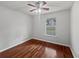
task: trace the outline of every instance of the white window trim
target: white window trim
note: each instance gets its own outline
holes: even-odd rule
[[[45,23],[45,35],[47,36],[51,36],[56,37],[56,35],[51,35],[47,34],[46,27],[46,21]],[[55,27],[56,27],[56,26],[55,25]],[[56,33],[56,30],[55,31]]]

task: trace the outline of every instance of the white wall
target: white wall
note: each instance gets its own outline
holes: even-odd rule
[[[78,1],[74,3],[71,11],[71,40],[72,48],[74,52],[74,56],[76,53],[76,57],[79,57],[79,2]]]
[[[1,51],[9,47],[14,46],[22,42],[23,41],[29,39],[31,36],[31,32],[32,28],[31,30],[32,26],[31,27],[32,24],[32,20],[31,22],[32,18],[32,17],[28,15],[26,15],[22,13],[12,10],[5,8],[0,6],[0,51]],[[25,39],[25,38],[26,38],[27,39]]]
[[[62,10],[64,11],[60,11],[56,12],[43,15],[40,16],[40,20],[38,16],[38,15],[34,17],[33,26],[33,38],[38,38],[48,41],[62,44],[66,45],[70,45],[70,10]],[[47,36],[45,32],[45,22],[47,18],[52,18],[50,17],[55,17],[56,19],[56,37],[51,36]]]

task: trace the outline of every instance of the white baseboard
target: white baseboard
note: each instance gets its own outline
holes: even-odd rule
[[[78,58],[77,57],[72,47],[70,45],[70,49],[72,53],[74,58]]]
[[[16,44],[8,47],[4,49],[0,50],[0,52],[2,52],[9,49],[14,47],[27,41],[31,39],[30,37],[29,39],[27,39]]]
[[[78,58],[77,57],[74,51],[71,47],[70,45],[66,45],[61,43],[53,42],[45,40],[39,39],[41,38],[32,38],[35,39],[48,42],[56,44],[65,46],[69,47],[71,51],[74,58]]]
[[[65,46],[70,47],[72,53],[74,58],[77,58],[76,53],[75,55],[74,51],[71,46],[60,43],[56,42],[46,41],[48,40],[43,40],[39,38],[34,38],[33,36],[33,40],[34,39],[41,40],[39,41],[44,41],[56,44]],[[22,41],[16,44],[6,48],[2,50],[0,50],[0,52],[2,52],[11,48],[23,43],[31,39],[32,39],[32,38],[29,38],[29,39]]]
[[[39,38],[31,37],[34,39],[35,39],[48,42],[56,44],[65,46],[70,47],[70,45],[68,45],[56,42],[52,42],[47,40],[43,40]]]

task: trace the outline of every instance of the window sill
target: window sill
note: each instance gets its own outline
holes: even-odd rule
[[[56,35],[51,35],[45,34],[45,36],[49,36],[56,37]]]

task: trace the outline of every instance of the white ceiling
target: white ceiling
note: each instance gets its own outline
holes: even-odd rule
[[[34,12],[29,12],[29,10],[34,9],[26,4],[30,3],[33,4],[36,2],[34,1],[0,1],[0,6],[3,6],[11,9],[25,13],[27,13],[31,15],[37,14]],[[49,7],[51,9],[48,11],[42,11],[42,14],[53,12],[62,10],[71,8],[71,7],[73,3],[72,1],[45,1],[47,2],[47,6],[46,4],[45,7]]]

